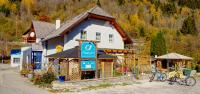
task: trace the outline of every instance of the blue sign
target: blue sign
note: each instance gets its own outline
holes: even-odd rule
[[[81,58],[96,58],[96,47],[94,43],[92,42],[83,42],[81,45]]]
[[[11,52],[11,56],[14,55],[21,55],[21,50],[19,49],[12,49]]]
[[[96,70],[96,61],[92,60],[85,60],[81,61],[81,70]]]

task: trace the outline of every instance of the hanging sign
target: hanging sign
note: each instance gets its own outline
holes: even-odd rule
[[[96,70],[96,61],[92,60],[85,60],[81,61],[81,70]]]
[[[81,45],[81,58],[96,58],[96,47],[94,43],[92,42],[83,42]]]

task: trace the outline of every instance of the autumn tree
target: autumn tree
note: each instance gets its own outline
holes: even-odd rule
[[[195,20],[193,15],[188,17],[183,21],[183,23],[182,27],[180,31],[181,31],[181,33],[185,34],[189,34],[196,35],[198,32],[195,24]]]
[[[35,0],[22,0],[21,3],[26,9],[29,15],[31,12],[31,11],[35,4]]]

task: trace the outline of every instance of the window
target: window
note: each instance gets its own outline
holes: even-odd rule
[[[113,34],[109,34],[109,43],[113,43],[114,39],[114,35]]]
[[[86,31],[81,31],[81,39],[86,40],[87,35],[85,34],[87,34]]]
[[[20,63],[20,58],[14,58],[13,61],[13,63]]]
[[[101,40],[101,33],[97,32],[96,33],[96,40],[99,41]]]

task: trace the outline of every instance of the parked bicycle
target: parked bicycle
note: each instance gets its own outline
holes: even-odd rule
[[[163,72],[157,71],[156,72],[152,72],[149,76],[149,82],[152,82],[155,78],[156,76],[156,80],[161,81],[163,82],[167,80],[167,74]]]
[[[185,71],[184,69],[184,73],[186,76],[183,75],[183,71],[174,71],[169,73],[170,76],[169,81],[170,81],[169,84],[174,85],[172,84],[177,83],[181,85],[194,86],[196,83],[196,79],[192,76],[191,75],[191,70],[186,69]]]

